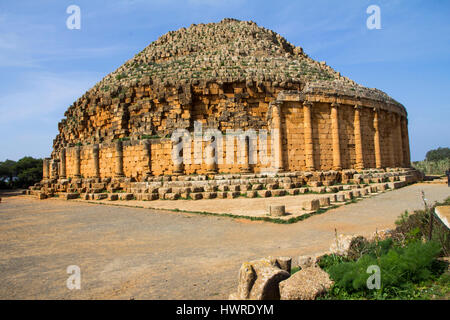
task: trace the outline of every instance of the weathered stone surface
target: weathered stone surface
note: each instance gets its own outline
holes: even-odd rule
[[[119,193],[118,196],[119,194],[119,199],[122,200],[129,201],[127,200],[132,200],[134,197],[135,196],[131,193]]]
[[[94,193],[92,197],[92,200],[99,200],[106,199],[108,195],[105,193]]]
[[[113,201],[115,201],[119,199],[119,198],[118,194],[110,193],[112,194],[108,194],[108,200]]]
[[[323,197],[319,199],[320,205],[322,207],[326,207],[330,206],[330,197]]]
[[[288,279],[280,282],[279,286],[280,292],[280,300],[314,300],[318,296],[330,289],[333,283],[328,274],[319,267],[307,267],[295,273]]]
[[[269,215],[274,216],[281,216],[285,215],[285,206],[283,205],[269,205],[268,210]]]
[[[229,299],[270,300],[276,300],[280,299],[279,284],[282,281],[290,277],[290,273],[284,270],[280,269],[276,258],[269,258],[244,263],[241,267],[239,273],[239,277],[238,292],[230,295]],[[281,263],[287,266],[288,262],[280,258]]]
[[[307,200],[302,202],[302,207],[304,210],[311,211],[315,211],[319,209],[320,207],[320,203],[319,199],[314,199],[312,200]]]

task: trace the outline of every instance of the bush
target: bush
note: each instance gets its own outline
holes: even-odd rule
[[[417,210],[411,215],[406,212],[402,215],[400,217],[396,222],[397,227],[391,234],[393,240],[403,245],[405,245],[416,240],[428,238],[429,234],[430,220],[430,213],[434,211],[436,205],[450,205],[450,197],[441,203],[437,203],[427,211],[423,210]],[[433,220],[433,225],[432,240],[438,242],[442,248],[442,255],[446,256],[450,256],[450,233],[442,223],[435,218]]]
[[[412,165],[415,169],[419,170],[428,175],[444,175],[446,171],[450,168],[450,159],[446,158],[448,159],[444,159],[436,161],[421,161],[413,162]]]
[[[379,295],[384,293],[387,298],[396,298],[391,294],[398,291],[407,289],[414,283],[419,283],[433,278],[433,263],[435,259],[440,253],[441,249],[438,243],[433,241],[424,243],[420,241],[415,241],[404,247],[393,246],[384,254],[390,242],[384,242],[379,249],[375,249],[373,253],[364,255],[356,261],[345,262],[336,264],[330,266],[327,271],[335,282],[334,286],[350,294],[358,291],[365,296]],[[367,280],[370,275],[367,271],[367,268],[372,265],[376,265],[380,268],[381,274],[381,287],[380,291],[372,290],[367,289]],[[375,256],[377,251],[381,253],[380,257]]]

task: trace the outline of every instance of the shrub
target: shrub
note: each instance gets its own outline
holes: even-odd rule
[[[450,197],[449,197],[441,203],[437,203],[427,211],[423,210],[417,210],[412,214],[404,213],[396,222],[397,227],[391,234],[393,240],[403,245],[406,245],[419,239],[423,239],[429,237],[430,217],[430,213],[434,211],[436,205],[450,205]],[[433,225],[432,240],[438,242],[442,248],[442,255],[446,256],[450,255],[450,232],[438,219],[434,218],[433,221]]]
[[[366,286],[367,279],[371,275],[366,272],[368,267],[372,265],[379,266],[381,273],[381,292],[395,292],[395,289],[405,289],[412,283],[417,283],[433,278],[432,268],[434,259],[440,254],[441,249],[438,243],[433,241],[424,243],[420,241],[416,241],[405,247],[392,247],[388,252],[383,254],[378,258],[371,254],[366,254],[356,261],[346,262],[333,265],[327,270],[331,277],[335,282],[335,286],[345,290],[350,293],[360,291],[364,292],[369,295],[374,293],[374,291],[368,290]],[[381,251],[387,248],[380,248]]]
[[[414,162],[413,161],[412,166],[418,170],[419,170],[428,175],[444,175],[446,171],[450,168],[450,159],[446,158],[448,159],[443,159],[436,161],[420,161]]]

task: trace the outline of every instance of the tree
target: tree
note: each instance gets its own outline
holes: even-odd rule
[[[37,159],[30,157],[24,157],[17,162],[15,167],[16,169],[17,180],[15,183],[15,187],[27,187],[33,184],[42,180],[43,163],[42,159]]]
[[[0,188],[16,188],[18,187],[25,188],[33,184],[42,180],[42,159],[37,159],[30,157],[24,157],[16,162],[12,160],[7,160],[3,162],[0,162]]]
[[[429,161],[437,161],[441,160],[450,159],[450,148],[443,148],[439,147],[438,149],[431,150],[427,152],[426,156],[426,160]]]
[[[13,181],[15,174],[15,169],[16,161],[6,159],[4,162],[0,162],[0,181],[7,185],[11,185]]]

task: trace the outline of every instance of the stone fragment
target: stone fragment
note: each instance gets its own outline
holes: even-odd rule
[[[280,295],[280,300],[313,300],[325,293],[330,289],[333,283],[328,274],[319,267],[307,267],[293,274],[290,278],[279,283]]]

